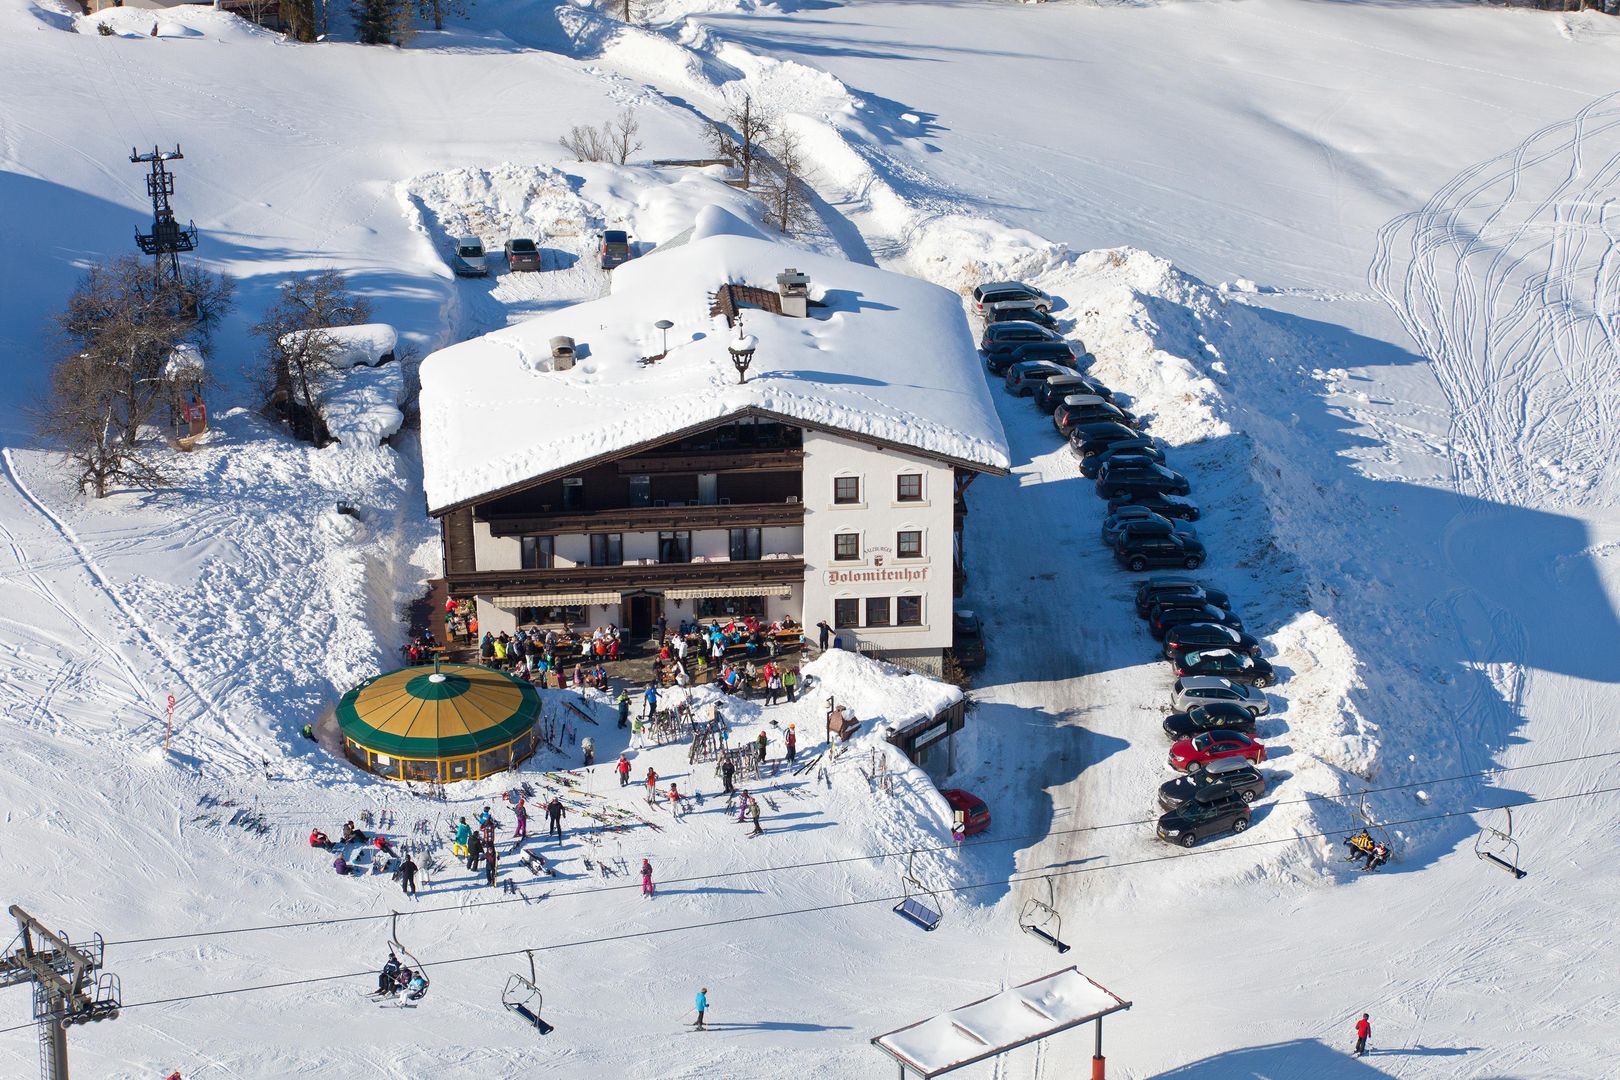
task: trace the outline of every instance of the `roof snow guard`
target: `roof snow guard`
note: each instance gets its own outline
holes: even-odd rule
[[[872,1039],[871,1043],[922,1078],[932,1078],[999,1055],[1016,1048],[1133,1006],[1086,976],[1073,966]]]
[[[616,268],[610,295],[547,313],[433,353],[421,365],[420,411],[425,494],[434,515],[562,474],[587,462],[611,459],[735,417],[764,416],[923,455],[971,470],[1002,474],[1009,468],[1008,444],[981,371],[982,366],[957,294],[926,281],[785,245],[715,206],[700,210],[690,241]],[[818,293],[806,317],[784,318],[778,290],[739,283],[773,282],[786,264],[799,269]],[[738,314],[759,347],[746,383],[739,384],[727,347]],[[577,358],[567,371],[552,359],[551,340],[574,338]]]

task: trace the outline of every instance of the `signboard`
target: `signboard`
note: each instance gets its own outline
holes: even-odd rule
[[[831,568],[825,571],[827,585],[832,586],[871,583],[920,583],[927,580],[930,567],[926,566],[918,567],[878,567],[866,569],[837,569]]]

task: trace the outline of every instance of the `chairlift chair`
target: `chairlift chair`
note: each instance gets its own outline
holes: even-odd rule
[[[532,951],[527,951],[531,975],[527,978],[515,973],[510,976],[502,993],[502,1005],[534,1027],[539,1035],[549,1035],[555,1028],[541,1018],[540,1014],[543,1004],[543,997],[536,984],[537,980]]]
[[[1511,808],[1502,807],[1489,819],[1476,838],[1475,851],[1477,857],[1494,864],[1513,875],[1517,881],[1527,877],[1527,871],[1520,868],[1519,844],[1512,834]]]
[[[1385,850],[1384,862],[1393,861],[1397,849],[1388,830],[1373,817],[1367,805],[1366,793],[1362,792],[1358,797],[1359,822],[1355,822],[1357,831],[1346,837],[1344,842],[1351,850],[1343,859],[1348,862],[1360,861],[1369,855],[1375,845],[1382,845]]]
[[[1019,925],[1021,930],[1036,937],[1055,948],[1060,955],[1069,951],[1070,946],[1061,940],[1061,916],[1055,907],[1055,896],[1051,878],[1044,878],[1047,889],[1047,900],[1043,902],[1033,896],[1025,902],[1019,916]]]
[[[424,997],[431,984],[431,980],[422,964],[399,941],[397,933],[397,921],[399,913],[395,910],[391,915],[390,945],[393,951],[410,961],[411,970],[422,978],[424,984],[422,989],[413,1000],[419,1000]]]
[[[913,860],[916,853],[915,849],[909,853],[906,868],[903,874],[904,899],[891,910],[925,931],[933,931],[940,923],[942,916],[938,909],[940,905],[937,896],[920,882],[913,872]],[[925,895],[932,903],[932,907],[920,898]]]

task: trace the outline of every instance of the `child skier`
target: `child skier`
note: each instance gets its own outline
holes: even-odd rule
[[[644,858],[641,866],[642,894],[649,899],[655,895],[653,880],[653,873],[649,859]]]

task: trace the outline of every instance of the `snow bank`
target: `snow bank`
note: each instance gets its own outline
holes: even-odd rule
[[[400,406],[406,401],[408,392],[404,365],[397,363],[387,363],[374,368],[358,366],[346,372],[336,373],[324,380],[318,393],[329,432],[345,447],[375,447],[399,431],[404,419]]]
[[[381,323],[367,323],[321,328],[290,333],[281,338],[284,348],[293,349],[308,336],[319,336],[332,344],[330,362],[336,368],[349,368],[362,365],[373,366],[392,359],[398,342],[398,335],[393,326]]]

